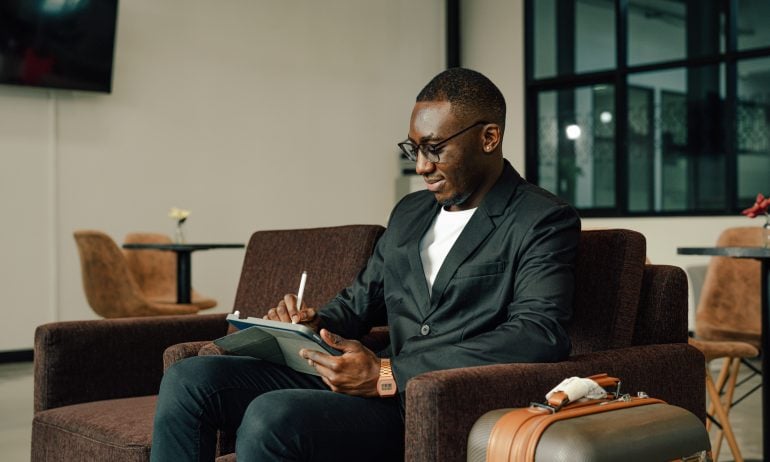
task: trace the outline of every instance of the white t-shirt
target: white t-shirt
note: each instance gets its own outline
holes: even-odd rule
[[[432,292],[432,286],[439,271],[447,255],[473,214],[477,208],[460,211],[448,211],[442,207],[441,211],[434,220],[431,226],[422,238],[420,245],[420,255],[430,294]]]

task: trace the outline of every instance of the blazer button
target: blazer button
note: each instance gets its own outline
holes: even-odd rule
[[[421,326],[420,333],[424,336],[429,334],[430,333],[430,329],[429,325],[425,324]]]

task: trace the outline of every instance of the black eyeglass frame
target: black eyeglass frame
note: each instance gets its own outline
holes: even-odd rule
[[[432,163],[441,163],[440,153],[436,152],[438,150],[451,140],[479,125],[485,125],[490,122],[483,121],[478,121],[471,125],[436,143],[425,143],[415,144],[408,140],[397,144],[397,145],[408,159],[416,162],[420,151],[428,161]]]

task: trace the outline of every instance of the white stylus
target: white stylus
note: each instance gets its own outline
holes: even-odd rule
[[[303,296],[307,277],[307,272],[303,270],[301,277],[300,283],[297,295],[297,301],[296,308],[298,312],[301,310]],[[294,321],[291,322],[295,323]]]

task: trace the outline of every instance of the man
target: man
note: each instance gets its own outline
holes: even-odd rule
[[[570,344],[564,327],[571,315],[573,284],[573,262],[579,237],[580,222],[574,209],[545,191],[524,181],[503,157],[501,146],[505,123],[505,101],[494,83],[475,71],[456,68],[439,73],[419,94],[412,113],[408,139],[399,145],[405,155],[416,162],[416,172],[424,177],[428,189],[408,195],[397,204],[370,261],[351,285],[321,309],[297,307],[295,295],[287,295],[265,317],[286,322],[301,322],[320,331],[323,340],[343,353],[340,357],[302,349],[300,353],[319,373],[321,378],[250,358],[230,356],[193,357],[170,368],[162,381],[154,429],[152,460],[213,460],[217,428],[237,429],[236,452],[239,462],[284,460],[349,461],[402,460],[404,448],[403,404],[407,380],[426,371],[499,363],[559,361],[569,354]],[[388,323],[391,346],[379,355],[357,342],[371,327]]]

